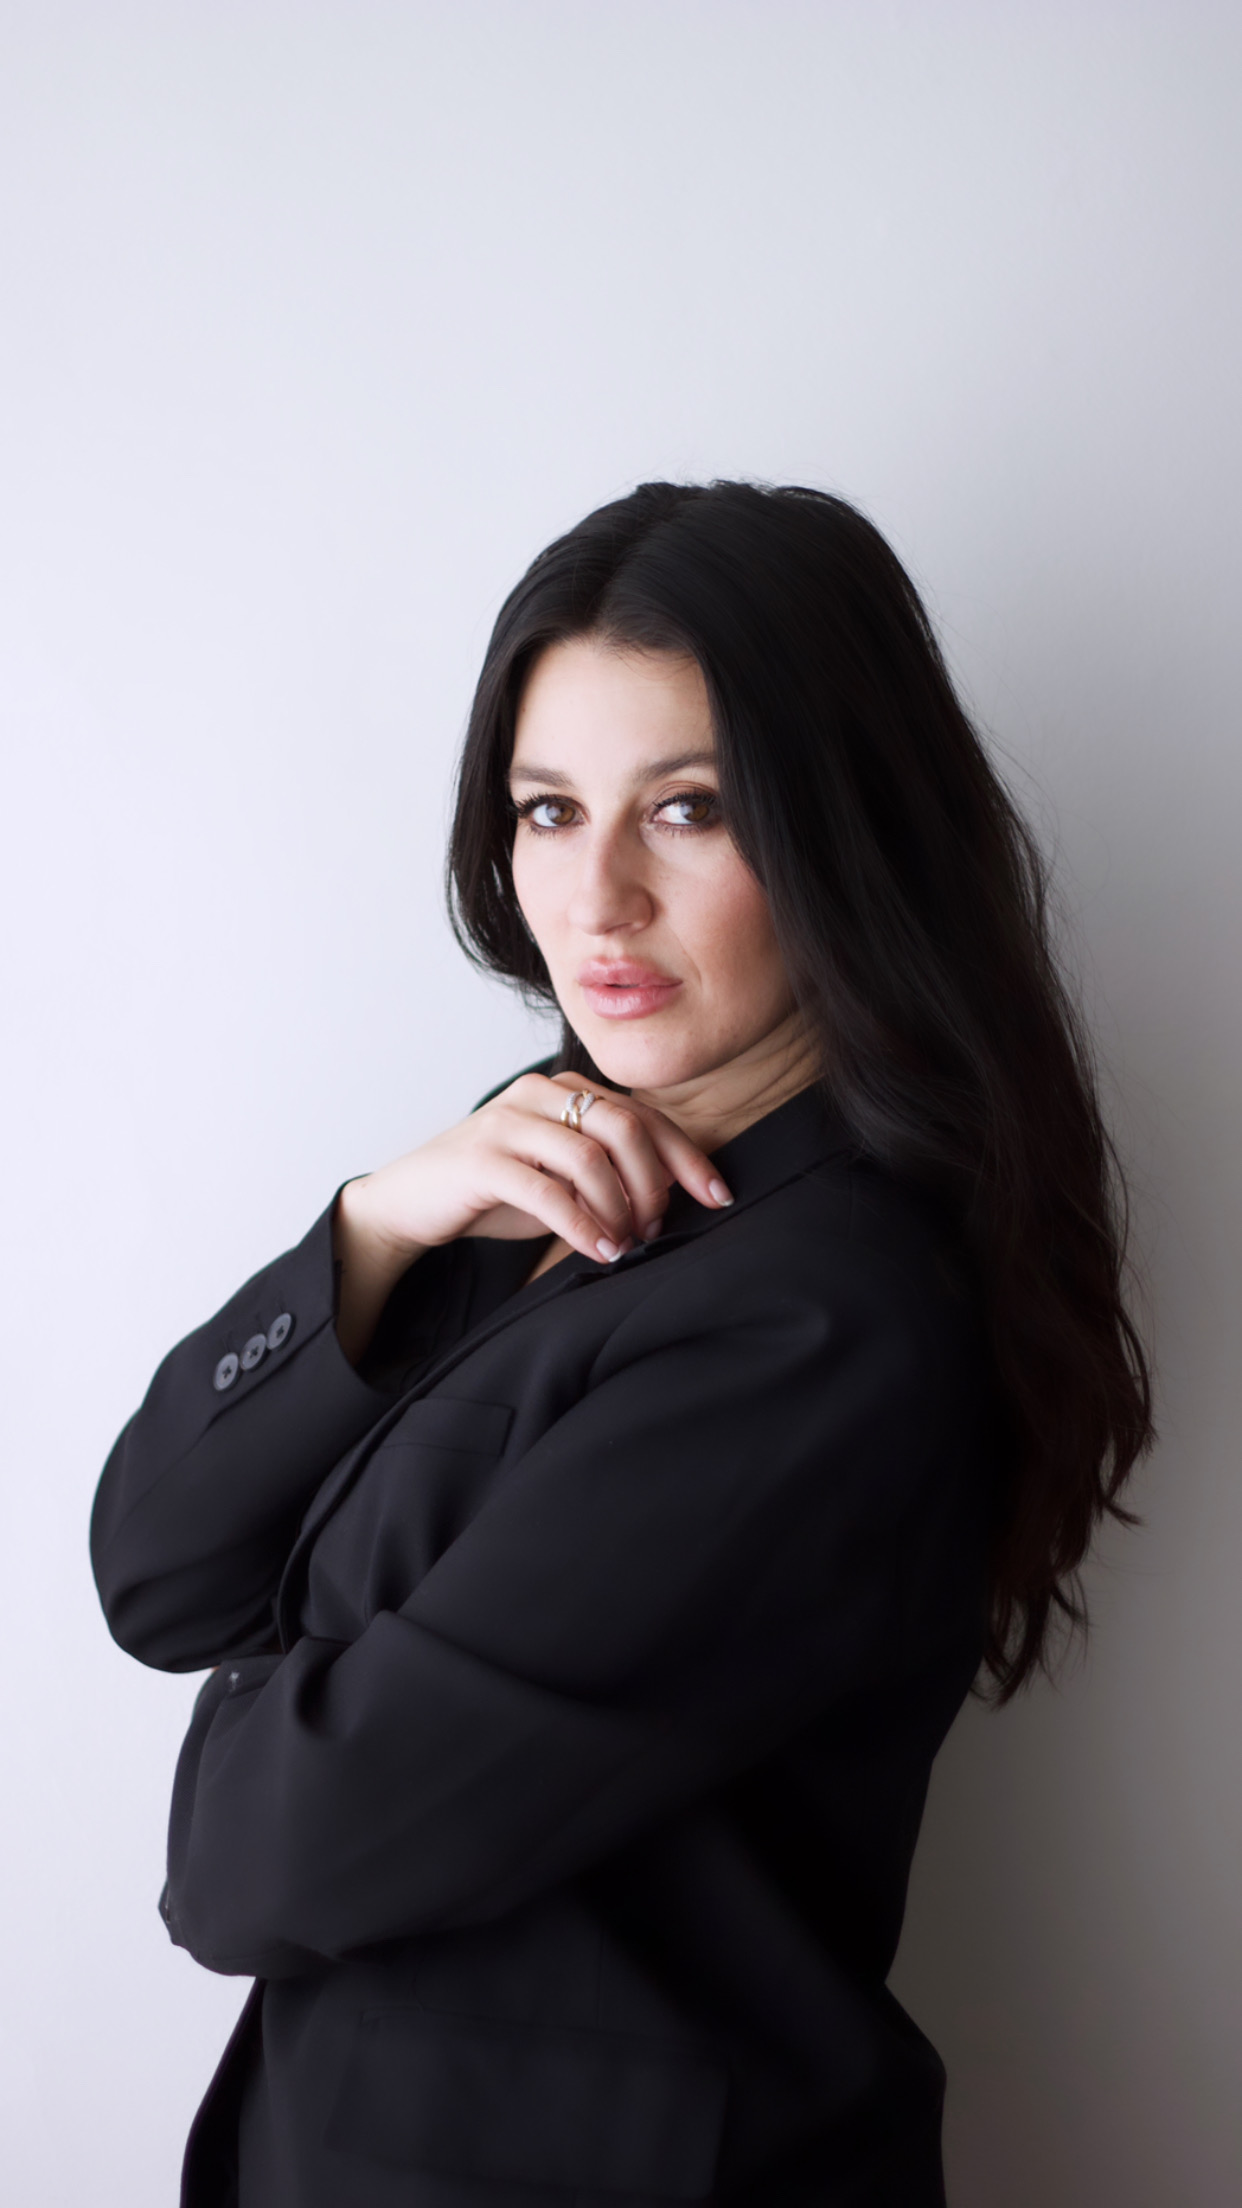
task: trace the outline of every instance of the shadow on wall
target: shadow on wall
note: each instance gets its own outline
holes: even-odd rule
[[[892,1987],[942,2053],[949,2075],[945,2147],[952,2208],[1236,2208],[1242,2164],[1242,1857],[1242,1724],[1239,1720],[1242,1378],[1242,1193],[1237,1104],[1242,1082],[1237,953],[1242,906],[1236,827],[1242,805],[1242,752],[1237,744],[1235,552],[1216,570],[1192,567],[1193,589],[1168,562],[1158,600],[1083,576],[1077,613],[1042,585],[1006,644],[1017,692],[1041,698],[1039,725],[1024,730],[1016,795],[1052,845],[1104,1063],[1106,1104],[1128,1166],[1145,1293],[1138,1314],[1156,1349],[1158,1448],[1127,1494],[1143,1525],[1108,1529],[1085,1579],[1093,1630],[1088,1650],[1002,1713],[968,1704],[936,1765]],[[981,678],[984,723],[1015,717]]]
[[[957,1721],[935,1769],[892,1988],[939,2049],[949,2072],[945,2143],[949,2208],[1233,2208],[1242,2126],[1233,2038],[1222,2045],[1202,1967],[1214,1909],[1222,1978],[1233,1968],[1220,1940],[1236,1922],[1236,1870],[1214,1857],[1211,1807],[1191,1778],[1183,1663],[1163,1666],[1181,1607],[1139,1533],[1110,1532],[1088,1587],[1096,1628],[1088,1654],[1070,1662],[1056,1687],[1042,1682],[1004,1712],[971,1702]],[[1224,1804],[1214,1838],[1222,1859],[1232,1817]],[[1237,2002],[1221,1984],[1216,2016]]]

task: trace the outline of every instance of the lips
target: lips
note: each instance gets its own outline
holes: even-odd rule
[[[681,987],[681,981],[638,962],[592,960],[584,963],[577,975],[578,984],[591,1010],[605,1019],[628,1019],[646,1017],[666,1006]]]

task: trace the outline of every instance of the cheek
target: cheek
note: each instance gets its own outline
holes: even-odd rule
[[[706,877],[684,885],[679,933],[698,966],[704,983],[736,984],[741,977],[751,977],[757,986],[783,978],[784,969],[766,893],[737,852],[731,846],[715,862]]]

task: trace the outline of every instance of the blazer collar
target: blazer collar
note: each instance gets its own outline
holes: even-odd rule
[[[856,1141],[836,1108],[829,1101],[821,1084],[813,1084],[765,1115],[710,1154],[719,1168],[737,1203],[749,1203],[809,1169],[826,1156],[856,1147]],[[675,1225],[678,1232],[693,1232],[729,1215],[729,1211],[712,1213],[675,1185],[666,1216],[666,1229]],[[550,1074],[559,1064],[554,1054],[521,1070]],[[500,1094],[516,1076],[511,1076],[480,1099],[480,1106]]]
[[[710,1153],[737,1203],[749,1203],[808,1171],[829,1155],[854,1146],[854,1138],[817,1083],[795,1095]],[[678,1205],[679,1225],[682,1212],[706,1224],[729,1213],[711,1213],[678,1187],[673,1190],[669,1210]]]
[[[641,1243],[612,1265],[572,1253],[532,1284],[531,1294],[546,1281],[623,1271],[654,1259],[670,1247],[705,1233],[789,1182],[810,1171],[826,1157],[856,1148],[856,1139],[817,1083],[797,1094],[710,1153],[734,1198],[732,1206],[709,1210],[678,1185],[672,1189],[662,1231],[652,1243]]]

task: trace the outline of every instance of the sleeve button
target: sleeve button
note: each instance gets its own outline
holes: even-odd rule
[[[269,1350],[275,1351],[281,1348],[293,1330],[294,1318],[292,1314],[286,1311],[279,1315],[273,1322],[266,1335],[266,1345]]]
[[[247,1340],[243,1348],[240,1361],[242,1371],[249,1372],[259,1364],[266,1353],[267,1345],[266,1335],[257,1332]]]
[[[237,1377],[240,1366],[240,1361],[236,1353],[229,1352],[218,1361],[213,1374],[213,1386],[217,1392],[223,1392],[232,1386]]]

